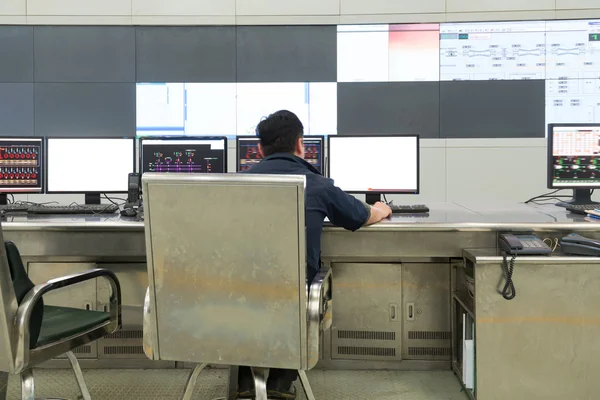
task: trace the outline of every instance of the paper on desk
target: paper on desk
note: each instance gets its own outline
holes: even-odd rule
[[[465,339],[467,330],[472,331],[471,327],[467,327],[467,316],[466,312],[463,316],[463,350],[462,354],[463,358],[462,363],[462,372],[463,382],[466,388],[473,390],[474,386],[474,339]]]

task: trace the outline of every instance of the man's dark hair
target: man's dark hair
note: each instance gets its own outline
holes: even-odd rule
[[[303,136],[303,124],[295,114],[286,110],[280,110],[261,120],[256,129],[263,151],[265,157],[272,154],[285,152],[290,153],[294,153],[296,143],[298,139]]]

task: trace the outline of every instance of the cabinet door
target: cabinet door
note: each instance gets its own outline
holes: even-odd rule
[[[402,265],[404,326],[403,335],[403,355],[404,359],[423,360],[450,360],[451,356],[450,292],[450,264],[440,263],[405,263]]]
[[[97,266],[113,271],[117,276],[121,287],[122,305],[122,329],[99,340],[99,358],[117,359],[147,359],[143,351],[143,306],[146,290],[148,286],[147,267],[145,263],[122,263],[116,264],[102,263]],[[110,286],[106,280],[98,280],[98,309],[107,309],[111,293]]]
[[[43,299],[45,305],[50,305],[68,307],[83,309],[96,310],[96,280],[91,280],[56,290],[44,295]],[[44,283],[48,280],[86,271],[97,267],[95,263],[63,263],[31,262],[28,265],[28,274],[31,280],[36,284]],[[97,358],[97,342],[92,342],[75,349],[73,351],[78,358]],[[64,355],[58,358],[66,358]]]
[[[333,299],[332,350],[332,359],[372,360],[397,361],[402,359],[401,337],[402,333],[402,318],[401,313],[402,287],[401,264],[341,263],[332,264],[334,278],[332,287]]]

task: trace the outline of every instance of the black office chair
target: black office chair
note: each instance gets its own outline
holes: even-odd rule
[[[36,286],[28,277],[19,252],[15,244],[7,241],[4,246],[0,246],[0,371],[21,375],[22,400],[35,400],[32,368],[54,357],[65,354],[72,365],[83,399],[89,400],[90,396],[78,362],[72,350],[80,346],[101,338],[118,330],[121,326],[121,295],[119,281],[113,272],[102,269],[94,269],[81,273],[55,279]],[[107,279],[111,286],[110,309],[106,312],[102,312],[44,305],[42,296],[48,292],[100,277]],[[0,240],[4,240],[0,229]]]

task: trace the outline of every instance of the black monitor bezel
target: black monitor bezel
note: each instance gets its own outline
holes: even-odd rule
[[[139,148],[138,167],[137,172],[142,176],[144,172],[142,171],[143,161],[143,140],[171,140],[175,141],[186,140],[224,140],[224,173],[228,173],[228,143],[227,136],[183,136],[179,135],[175,136],[165,135],[159,136],[147,136],[139,137]]]
[[[45,150],[45,171],[46,175],[45,180],[45,194],[79,194],[106,193],[113,194],[127,193],[127,190],[117,191],[112,190],[102,191],[50,191],[48,187],[48,147],[48,140],[59,139],[80,140],[117,139],[125,139],[131,141],[133,158],[132,168],[131,172],[135,172],[136,163],[135,150],[135,137],[125,136],[122,137],[118,136],[88,136],[84,137],[80,136],[54,136],[45,138],[46,143]],[[124,177],[124,182],[126,182]]]
[[[313,139],[317,139],[321,141],[321,151],[322,169],[321,174],[326,176],[326,172],[325,147],[325,135],[303,135],[303,140],[306,139],[312,140]],[[240,139],[254,139],[260,142],[260,137],[253,135],[236,135],[236,173],[240,171],[240,146],[239,148],[240,143]]]
[[[556,127],[564,127],[568,128],[587,127],[600,128],[600,123],[554,123],[548,124],[547,139],[547,188],[552,189],[595,189],[600,188],[600,184],[596,185],[580,186],[555,186],[553,178],[553,165],[554,167],[553,158],[553,129]]]
[[[416,195],[420,194],[420,134],[396,134],[392,135],[380,134],[369,134],[357,135],[339,134],[337,135],[329,135],[327,143],[327,165],[328,177],[332,179],[330,170],[331,158],[330,152],[331,148],[330,144],[332,138],[374,138],[407,137],[416,138],[417,142],[416,170],[417,172],[417,186],[416,191],[370,191],[366,190],[362,191],[347,191],[342,188],[346,193],[355,194],[367,194],[380,195],[385,194],[396,195]]]
[[[28,140],[26,141],[35,140],[40,140],[41,154],[39,155],[43,158],[40,162],[40,169],[41,175],[40,180],[41,182],[39,191],[36,189],[32,190],[30,189],[20,190],[16,191],[4,190],[0,187],[0,194],[9,194],[13,195],[18,194],[45,194],[46,192],[45,180],[46,176],[46,167],[45,163],[46,158],[45,149],[45,138],[41,137],[29,136],[30,137],[22,136],[0,136],[0,141],[7,140]]]

